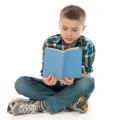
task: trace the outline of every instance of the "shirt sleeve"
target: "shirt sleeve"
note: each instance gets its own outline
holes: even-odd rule
[[[96,52],[94,44],[89,40],[86,45],[86,46],[83,51],[83,58],[82,69],[82,73],[89,73],[93,72],[93,67],[92,67],[94,60],[95,56],[95,52]]]
[[[47,41],[45,41],[42,48],[43,53],[42,54],[42,68],[40,72],[41,74],[42,77],[43,75],[43,71],[44,59],[44,55],[45,47],[47,47]]]

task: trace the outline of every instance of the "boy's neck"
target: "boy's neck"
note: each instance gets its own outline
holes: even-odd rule
[[[68,49],[71,48],[72,45],[70,44],[66,44],[66,48]]]

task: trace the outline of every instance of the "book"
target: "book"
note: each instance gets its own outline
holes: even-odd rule
[[[80,78],[82,73],[82,49],[78,47],[72,48],[71,48],[64,50],[64,51],[52,48],[47,47],[46,46],[44,55],[43,70],[43,77],[48,77],[49,73],[50,74],[57,76],[57,79],[62,80],[65,78],[63,77],[74,78]]]

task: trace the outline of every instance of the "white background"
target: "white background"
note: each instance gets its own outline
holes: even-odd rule
[[[64,0],[9,0],[0,0],[0,119],[3,120],[36,120],[40,119],[51,120],[57,119],[66,120],[71,119],[75,120],[79,119],[90,120],[102,120],[106,119],[113,120],[119,120],[120,118],[119,112],[120,104],[120,93],[119,95],[120,87],[120,77],[119,73],[120,69],[120,59],[119,54],[120,46],[119,48],[120,35],[119,31],[120,27],[119,0]],[[95,79],[96,88],[89,100],[89,109],[88,113],[82,115],[76,112],[70,113],[60,113],[55,115],[51,115],[47,113],[41,114],[31,115],[27,115],[14,117],[6,113],[7,106],[10,101],[14,98],[24,96],[19,96],[16,92],[14,88],[14,82],[19,76],[26,75],[32,76],[36,77],[41,78],[40,73],[41,68],[42,50],[42,44],[46,38],[59,32],[59,28],[58,24],[59,20],[59,12],[64,6],[71,4],[75,4],[79,5],[84,8],[87,14],[86,29],[83,34],[92,40],[96,47],[96,56],[94,64],[94,72],[92,75]]]

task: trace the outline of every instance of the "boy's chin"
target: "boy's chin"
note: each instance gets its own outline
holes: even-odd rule
[[[74,42],[72,41],[66,41],[64,42],[68,45],[70,45]]]

